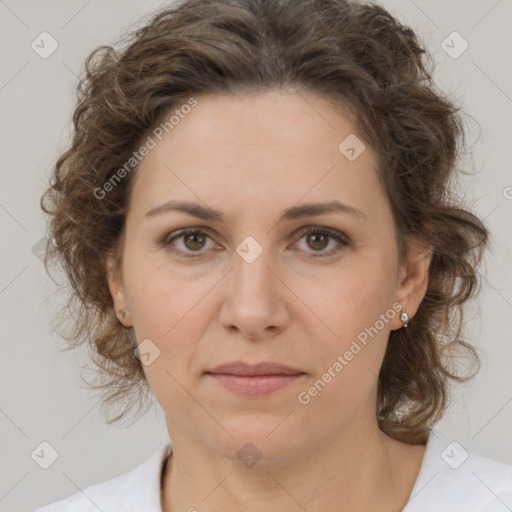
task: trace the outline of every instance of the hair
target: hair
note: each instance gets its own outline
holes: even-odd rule
[[[125,33],[118,47],[100,45],[86,58],[85,73],[78,85],[71,143],[52,169],[51,182],[41,199],[41,207],[48,216],[48,243],[45,264],[60,263],[70,284],[68,301],[58,317],[65,316],[72,329],[63,335],[71,349],[86,344],[104,383],[89,385],[102,390],[102,407],[107,410],[126,401],[126,408],[108,423],[121,419],[148,388],[141,361],[134,354],[133,332],[118,321],[107,281],[107,256],[115,253],[118,269],[121,263],[121,244],[136,167],[114,183],[115,175],[133,156],[149,132],[194,94],[253,94],[283,89],[316,94],[349,107],[358,128],[358,135],[376,151],[379,177],[392,209],[400,261],[406,257],[407,242],[414,239],[432,249],[426,294],[408,328],[392,330],[378,379],[377,414],[379,428],[390,437],[411,444],[425,443],[429,430],[443,415],[449,401],[450,380],[465,382],[475,375],[462,376],[452,366],[453,354],[468,356],[473,368],[480,368],[477,350],[461,335],[466,302],[475,295],[480,283],[477,269],[490,236],[485,225],[455,194],[456,175],[465,173],[457,164],[466,144],[460,106],[436,88],[432,75],[431,58],[412,29],[400,23],[381,5],[341,0],[185,0],[150,15],[144,24]],[[109,182],[114,185],[99,200],[98,193]]]

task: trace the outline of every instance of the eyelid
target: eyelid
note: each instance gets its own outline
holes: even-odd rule
[[[204,226],[192,226],[190,227],[186,227],[174,230],[167,232],[163,237],[160,242],[163,245],[170,242],[171,239],[175,239],[185,235],[193,233],[198,232],[206,234],[212,239],[210,227]]]
[[[198,257],[207,251],[198,251],[194,253],[193,251],[183,251],[172,247],[172,241],[179,239],[187,235],[198,233],[206,235],[210,240],[214,241],[209,228],[204,226],[191,226],[193,227],[184,228],[168,232],[159,243],[159,246],[176,254],[183,255],[187,258],[191,258]]]
[[[298,236],[298,240],[294,244],[310,233],[321,233],[326,234],[333,240],[335,240],[340,247],[335,248],[328,251],[321,251],[317,252],[313,251],[307,251],[309,256],[309,257],[318,258],[333,256],[352,244],[350,237],[343,232],[336,229],[317,225],[310,225],[301,228],[295,232],[294,236]]]

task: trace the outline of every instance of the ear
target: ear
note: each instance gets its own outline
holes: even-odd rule
[[[409,321],[414,317],[425,295],[428,285],[428,281],[429,269],[433,254],[433,250],[424,240],[417,238],[413,238],[408,242],[406,262],[399,268],[399,281],[397,291],[397,300],[405,309],[409,317]],[[402,328],[403,324],[398,313],[391,321],[391,326],[392,330]]]
[[[120,263],[111,252],[107,258],[107,264],[106,262],[108,284],[113,303],[116,316],[123,325],[127,327],[132,327],[133,325],[129,311],[127,307],[125,288],[120,267]],[[125,316],[121,316],[121,311],[125,311]]]

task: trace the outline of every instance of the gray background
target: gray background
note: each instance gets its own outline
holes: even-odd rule
[[[44,219],[38,203],[52,165],[66,145],[75,98],[75,86],[86,56],[98,45],[113,42],[125,27],[165,3],[155,1],[115,0],[101,1],[28,1],[0,0],[0,53],[1,162],[0,217],[2,236],[2,262],[0,273],[1,338],[2,342],[0,401],[0,511],[28,511],[125,471],[144,461],[168,437],[162,410],[156,405],[142,420],[129,427],[105,425],[96,406],[97,399],[80,378],[80,364],[88,362],[86,353],[58,353],[59,339],[51,331],[50,320],[60,301],[50,295],[54,288],[33,248],[44,235]],[[512,7],[510,0],[407,1],[387,0],[382,4],[421,34],[436,60],[435,76],[440,86],[461,101],[468,118],[473,154],[468,164],[478,171],[477,177],[468,177],[461,192],[474,202],[476,212],[488,222],[493,234],[493,247],[487,259],[480,302],[475,303],[466,322],[466,337],[483,352],[481,373],[468,385],[458,388],[449,412],[436,427],[468,450],[512,465],[512,383],[511,374],[512,350],[509,323],[512,311],[510,219],[512,211],[511,141],[512,101],[510,56]],[[51,56],[43,60],[31,47],[31,43],[42,31],[48,31],[60,46]],[[44,441],[48,441],[60,456],[46,471],[36,464],[30,454]],[[455,30],[470,44],[458,58],[451,58],[440,44]],[[461,48],[460,41],[454,40],[452,52]]]

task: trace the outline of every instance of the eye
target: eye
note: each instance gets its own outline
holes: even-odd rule
[[[299,232],[300,236],[299,240],[306,239],[306,243],[314,251],[309,251],[305,248],[305,252],[310,252],[312,257],[325,257],[333,255],[339,252],[345,247],[350,245],[350,241],[349,237],[338,231],[328,228],[323,228],[315,226],[309,226]],[[203,249],[208,249],[207,242],[209,240],[213,243],[211,237],[202,229],[194,228],[171,233],[166,236],[161,243],[161,245],[172,252],[185,257],[197,257],[204,253]],[[336,242],[335,247],[327,251],[323,250],[333,241]],[[217,249],[210,247],[211,251]]]
[[[206,241],[212,238],[206,233],[199,229],[189,229],[176,233],[172,233],[165,237],[161,245],[173,252],[188,257],[196,257],[205,251],[201,251],[205,246]],[[177,244],[182,246],[177,248],[174,244],[175,240],[180,240],[180,244]]]
[[[313,249],[312,257],[325,257],[333,255],[339,252],[345,247],[350,245],[350,239],[344,234],[338,231],[327,228],[322,228],[315,226],[308,226],[306,229],[301,231],[300,240],[305,238],[307,246]],[[336,242],[335,247],[327,251],[324,251],[331,241]]]

